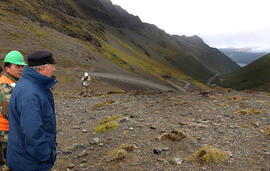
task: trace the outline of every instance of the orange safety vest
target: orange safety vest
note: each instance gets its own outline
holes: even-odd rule
[[[2,116],[2,114],[0,114],[0,131],[9,131],[9,121]],[[11,79],[4,75],[3,74],[0,78],[0,84],[2,83],[6,83],[11,84],[15,82],[11,80]]]

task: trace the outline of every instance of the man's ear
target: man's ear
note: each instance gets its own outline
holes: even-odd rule
[[[45,67],[45,65],[41,65],[40,68],[40,70],[38,71],[40,74],[44,74],[43,73],[45,70],[46,65]]]
[[[41,65],[40,68],[41,72],[42,71],[44,70],[46,66],[45,65]]]
[[[8,72],[9,67],[7,66],[5,66],[4,69],[5,72]]]

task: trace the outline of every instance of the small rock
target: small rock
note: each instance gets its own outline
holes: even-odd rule
[[[73,152],[72,149],[65,149],[67,150],[62,150],[62,153],[65,154],[71,154]]]
[[[93,139],[89,141],[89,144],[94,145],[99,143],[100,141],[99,137],[97,137],[93,138]]]
[[[72,129],[81,129],[83,127],[79,126],[73,126]]]
[[[132,127],[130,127],[129,130],[134,130],[134,128]]]
[[[158,132],[160,133],[165,133],[166,131],[167,130],[163,129]]]
[[[90,150],[94,150],[94,147],[90,147]]]
[[[125,118],[122,118],[118,121],[121,123],[126,122],[124,121],[128,121],[131,120],[127,117],[123,117]]]
[[[157,161],[165,163],[168,162],[166,160],[162,158],[158,158]]]
[[[229,128],[234,129],[238,129],[239,127],[240,126],[232,125],[230,126],[229,127]]]
[[[89,161],[86,159],[84,159],[80,162],[83,163],[87,163]]]
[[[68,169],[72,169],[76,166],[72,163],[71,163],[68,165]]]
[[[104,146],[104,144],[102,143],[100,143],[99,146]]]
[[[261,125],[260,124],[259,122],[253,122],[252,126],[253,125],[256,129],[257,128]]]
[[[161,154],[162,150],[163,149],[157,148],[156,148],[153,150],[154,154],[158,154],[157,155]]]
[[[77,150],[81,145],[77,143],[74,143],[71,148],[73,150]]]
[[[158,128],[154,126],[150,126],[150,129],[156,130],[154,129]]]
[[[85,129],[82,130],[83,133],[87,133],[87,130]]]
[[[140,122],[144,122],[146,120],[144,119],[136,119]]]
[[[229,156],[232,157],[233,157],[232,152],[230,151],[226,151]]]
[[[186,123],[180,122],[179,123],[178,121],[179,125],[183,125],[181,126],[186,125]]]
[[[169,125],[170,128],[175,128],[175,125]]]
[[[152,143],[151,142],[147,142],[146,144],[147,146],[151,146]]]
[[[82,157],[86,155],[87,155],[87,151],[85,150],[83,150],[78,156],[78,157]]]
[[[79,165],[81,166],[79,167],[83,168],[87,167],[86,163],[83,163]]]
[[[173,161],[174,164],[178,165],[182,164],[183,159],[182,161],[182,159],[177,157],[178,158],[174,158]]]
[[[84,124],[85,122],[83,119],[82,122],[81,120],[79,124]],[[86,112],[86,111],[85,110],[85,112]]]
[[[169,147],[161,147],[162,151],[168,151],[169,149]]]

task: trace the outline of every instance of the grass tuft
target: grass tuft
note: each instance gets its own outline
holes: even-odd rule
[[[225,152],[219,149],[215,148],[211,146],[207,146],[203,147],[196,152],[190,157],[189,157],[188,161],[191,162],[195,162],[200,164],[205,165],[213,163],[216,164],[220,164],[224,162],[228,157],[228,154]]]
[[[114,103],[114,101],[110,100],[100,103],[96,104],[92,107],[92,110],[96,110],[98,108],[109,105],[110,104]]]
[[[116,115],[114,116],[108,117],[103,120],[99,122],[99,124],[103,124],[107,123],[111,121],[115,121],[114,120],[122,118],[122,115]]]
[[[113,150],[106,156],[105,155],[105,160],[107,163],[110,162],[118,160],[121,160],[125,158],[125,156],[126,158],[128,153],[126,152],[132,152],[136,149],[135,148],[133,145],[127,144],[122,144],[121,146]]]
[[[259,114],[262,112],[260,110],[256,109],[244,109],[246,110],[241,110],[236,112],[235,114],[240,115],[254,114]]]
[[[169,139],[173,141],[179,141],[187,137],[182,131],[178,130],[174,130],[169,133],[165,133],[158,137],[159,142],[160,141],[164,139]]]
[[[115,121],[111,121],[109,122],[108,122],[104,124],[97,127],[96,127],[95,131],[99,133],[104,133],[111,130],[117,129],[119,127],[119,123]]]

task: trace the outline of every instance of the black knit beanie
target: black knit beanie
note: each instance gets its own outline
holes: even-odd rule
[[[53,59],[53,54],[51,52],[47,51],[36,51],[32,53],[27,57],[28,65],[29,66],[38,66],[46,64],[56,64],[56,62],[54,58]]]

